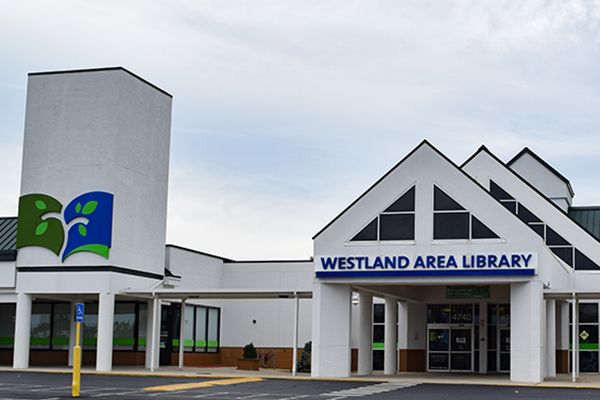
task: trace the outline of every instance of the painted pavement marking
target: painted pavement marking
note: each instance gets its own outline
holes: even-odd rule
[[[163,391],[175,391],[193,389],[197,388],[210,387],[220,385],[230,385],[253,382],[258,382],[264,380],[261,378],[239,378],[237,379],[225,379],[210,381],[175,384],[143,388],[142,390]]]
[[[387,392],[395,390],[414,386],[419,385],[419,383],[403,382],[386,382],[380,384],[372,385],[356,388],[337,391],[326,393],[321,394],[321,396],[336,396],[336,399],[340,398],[351,397],[361,397],[381,393]],[[334,398],[329,400],[335,400]]]

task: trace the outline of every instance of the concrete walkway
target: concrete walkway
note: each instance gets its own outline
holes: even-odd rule
[[[508,374],[491,374],[485,375],[466,373],[442,373],[408,372],[391,375],[385,375],[378,373],[368,376],[360,376],[353,374],[350,378],[334,379],[339,380],[369,381],[378,382],[411,382],[441,384],[497,385],[509,386],[562,387],[600,389],[600,374],[581,374],[579,382],[573,382],[570,374],[560,374],[554,378],[549,378],[538,384],[510,382]],[[83,367],[82,374],[107,374],[145,376],[165,376],[195,378],[213,378],[217,379],[226,378],[257,377],[275,379],[312,379],[308,373],[299,373],[295,376],[288,370],[261,369],[257,371],[245,371],[239,370],[235,367],[185,367],[181,370],[177,367],[161,367],[153,372],[142,367],[122,367],[116,366],[111,373],[99,373],[92,367]],[[0,371],[19,371],[65,373],[72,373],[72,369],[64,367],[34,367],[24,370],[16,370],[10,367],[0,367]]]

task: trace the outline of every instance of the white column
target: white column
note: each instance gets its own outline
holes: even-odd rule
[[[313,285],[313,295],[312,336],[313,340],[311,376],[317,378],[344,378],[350,376],[351,362],[350,332],[351,320],[351,297],[352,293],[350,285],[341,285],[325,284],[318,280]]]
[[[180,322],[179,345],[179,369],[183,369],[184,363],[184,338],[185,316],[185,305],[186,299],[182,299],[180,313]]]
[[[488,337],[488,329],[487,329],[489,321],[488,318],[488,307],[486,302],[480,302],[479,305],[479,347],[479,374],[487,374],[487,359]]]
[[[29,368],[29,356],[30,344],[31,324],[32,298],[30,294],[18,293],[17,298],[15,321],[14,351],[13,358],[13,368]]]
[[[113,343],[115,297],[114,293],[101,292],[99,296],[98,317],[97,340],[96,367],[96,371],[101,372],[110,372],[112,369]]]
[[[297,293],[295,293],[294,306],[294,322],[293,345],[293,358],[292,362],[293,362],[292,370],[293,376],[297,375],[298,351],[298,340],[299,318],[299,297]]]
[[[358,375],[368,375],[372,374],[373,362],[373,298],[371,294],[361,291],[359,294],[359,321],[358,344]]]
[[[572,381],[575,382],[579,379],[579,338],[578,334],[579,330],[579,301],[573,293],[572,310],[572,365]]]
[[[161,301],[156,297],[154,297],[153,301],[152,328],[151,326],[152,334],[152,340],[150,344],[151,348],[151,366],[150,368],[152,372],[159,368],[159,361],[160,337]]]
[[[388,375],[392,375],[396,373],[397,357],[397,343],[398,303],[395,298],[385,298],[385,324],[384,347],[384,374]]]
[[[408,313],[408,302],[399,302],[398,305],[398,343],[399,361],[398,370],[402,372],[407,371],[407,362],[406,358],[408,353]]]
[[[556,300],[552,299],[548,299],[546,302],[546,377],[556,377]]]
[[[511,331],[510,335],[511,345],[511,357],[510,373],[511,381],[538,383],[543,381],[545,365],[545,310],[543,296],[543,285],[539,280],[521,283],[510,283],[511,317]]]
[[[154,300],[148,300],[147,303],[146,329],[146,335],[145,358],[145,368],[150,369],[152,368],[152,353],[153,337],[154,305]]]

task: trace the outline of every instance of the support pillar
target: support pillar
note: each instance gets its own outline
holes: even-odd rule
[[[556,300],[552,299],[548,299],[546,302],[546,377],[556,377]]]
[[[184,364],[184,357],[185,335],[185,311],[186,299],[184,298],[181,303],[180,314],[179,346],[178,363],[178,368],[182,371]],[[193,317],[192,320],[193,322]]]
[[[32,296],[24,293],[17,293],[17,299],[15,321],[14,354],[13,352],[13,368],[23,369],[29,367],[30,338],[31,326]]]
[[[98,317],[97,340],[96,371],[101,372],[110,372],[112,369],[113,343],[114,319],[115,297],[114,293],[101,292],[99,296]]]
[[[319,279],[313,285],[313,319],[312,329],[313,347],[311,376],[315,378],[343,378],[350,377],[351,369],[351,349],[350,345],[351,317],[351,297],[352,293],[350,285],[323,284]]]
[[[398,311],[398,358],[399,356],[398,369],[399,371],[404,372],[408,371],[408,303],[404,302],[397,303]]]
[[[145,368],[152,369],[152,354],[153,336],[154,304],[154,300],[148,300],[147,303],[146,329],[146,335],[145,358]]]
[[[396,373],[397,357],[397,345],[398,303],[395,298],[385,298],[385,324],[384,347],[384,374],[388,375],[392,375]]]
[[[510,375],[511,381],[534,383],[539,383],[543,381],[545,365],[545,307],[543,297],[543,284],[537,280],[528,282],[516,283],[510,283],[511,319],[511,330],[510,334],[511,346],[511,354]]]
[[[488,306],[486,302],[479,302],[479,339],[480,341],[478,345],[479,351],[479,374],[487,374],[488,336],[488,330],[487,328],[489,320],[488,313]]]
[[[358,348],[358,375],[371,375],[373,370],[373,301],[373,297],[371,294],[361,291],[359,294],[359,317]]]

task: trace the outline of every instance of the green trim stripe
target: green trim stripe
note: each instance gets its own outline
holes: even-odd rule
[[[211,348],[218,348],[219,346],[219,342],[217,341],[208,341],[208,347]]]
[[[97,338],[84,338],[83,341],[83,345],[97,345]]]
[[[10,345],[14,345],[14,337],[0,337],[0,345],[4,345],[8,344]]]
[[[179,339],[173,339],[172,342],[172,346],[177,347],[179,346]]]
[[[56,338],[52,338],[52,345],[69,345],[69,338],[68,338],[54,337]]]
[[[373,343],[373,349],[384,349],[384,343]]]
[[[190,339],[184,339],[184,347],[193,347],[194,345],[194,340]]]
[[[138,339],[138,346],[145,346],[146,344],[146,338],[142,338]]]
[[[113,345],[119,345],[130,346],[134,346],[135,344],[135,339],[133,338],[114,338],[113,341]]]
[[[598,350],[599,348],[599,344],[597,343],[580,343],[579,346],[579,350]],[[572,344],[569,345],[569,350],[572,350],[573,348]]]
[[[196,340],[195,342],[195,346],[198,347],[206,347],[207,342],[204,340]]]

